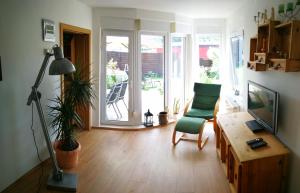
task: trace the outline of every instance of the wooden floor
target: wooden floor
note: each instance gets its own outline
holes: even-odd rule
[[[78,172],[79,176],[78,193],[230,193],[229,186],[216,154],[214,134],[211,124],[208,124],[203,133],[209,136],[209,140],[203,150],[199,151],[196,143],[187,141],[182,141],[174,148],[171,142],[172,132],[174,125],[171,125],[165,128],[158,128],[150,130],[140,131],[114,131],[95,129],[89,132],[82,132],[79,140],[82,145],[82,151],[80,157],[80,164],[74,171]],[[32,193],[36,192],[38,185],[38,180],[41,170],[37,169],[22,178],[15,184],[5,191],[5,193]],[[44,175],[42,188],[40,192],[51,193],[57,192],[47,190],[45,186],[47,175]],[[48,174],[50,170],[50,166],[46,163],[45,169]]]

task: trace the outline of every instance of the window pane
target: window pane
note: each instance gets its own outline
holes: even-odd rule
[[[129,99],[127,89],[128,91],[128,61],[129,51],[128,47],[129,43],[129,37],[115,36],[106,36],[106,96],[106,120],[113,120],[128,121],[128,101]]]
[[[184,72],[185,52],[185,38],[183,37],[172,37],[172,61],[171,72],[172,70],[170,77],[171,79],[169,83],[170,83],[170,87],[174,89],[170,89],[172,109],[174,113],[178,113],[179,109],[183,107],[181,106],[184,105],[184,76]]]
[[[199,34],[195,37],[197,38],[197,43],[199,51],[199,66],[196,68],[198,72],[196,73],[196,77],[194,77],[195,82],[210,83],[218,83],[219,81],[219,68],[220,64],[221,48],[221,34]]]
[[[155,115],[156,115],[160,112],[164,110],[164,36],[154,35],[141,35],[141,51],[142,73],[142,113],[145,113],[149,109]],[[157,116],[154,116],[155,119]]]
[[[242,93],[242,87],[243,87],[241,83],[243,80],[243,73],[242,69],[243,61],[243,40],[242,36],[231,37],[231,50],[232,56],[233,74],[233,82],[236,96],[237,94],[238,96],[241,91]]]

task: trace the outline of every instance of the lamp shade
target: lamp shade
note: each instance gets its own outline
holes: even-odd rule
[[[73,72],[76,70],[73,64],[68,59],[64,58],[63,52],[62,51],[60,47],[56,46],[57,47],[53,47],[54,55],[55,58],[50,65],[49,70],[49,75],[55,75],[68,74]]]

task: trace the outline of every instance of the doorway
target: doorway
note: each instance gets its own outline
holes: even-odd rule
[[[60,23],[60,45],[63,49],[64,53],[64,56],[70,60],[76,66],[77,70],[80,70],[82,76],[86,78],[91,78],[91,30],[78,27],[62,23]],[[81,109],[78,113],[82,118],[84,125],[85,130],[91,130],[91,107]],[[63,97],[64,89],[67,83],[62,75],[61,80],[61,92]]]

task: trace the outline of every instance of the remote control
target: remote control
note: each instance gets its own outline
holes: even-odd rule
[[[268,144],[264,141],[260,141],[256,143],[255,143],[249,146],[251,146],[251,149],[254,149],[265,146]]]
[[[251,145],[258,142],[263,141],[263,139],[261,138],[256,138],[251,140],[250,140],[246,142],[248,145]]]

